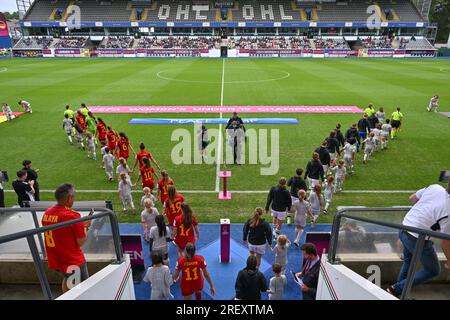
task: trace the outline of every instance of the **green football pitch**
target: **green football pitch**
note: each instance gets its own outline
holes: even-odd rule
[[[441,111],[450,111],[450,60],[338,59],[334,60],[294,59],[232,59],[226,60],[186,59],[4,59],[0,61],[0,102],[7,102],[18,112],[17,100],[24,99],[31,102],[34,113],[24,115],[9,123],[0,123],[0,169],[8,171],[13,180],[24,159],[31,159],[35,168],[40,168],[39,181],[43,200],[51,200],[53,196],[50,191],[63,182],[72,182],[80,192],[76,195],[78,200],[112,200],[122,222],[138,222],[140,210],[122,215],[117,192],[117,181],[108,182],[100,162],[87,159],[87,154],[76,146],[70,146],[62,126],[64,106],[69,103],[75,110],[81,103],[104,106],[188,106],[195,105],[208,106],[229,105],[234,106],[319,105],[364,107],[371,102],[376,108],[384,107],[388,118],[398,105],[404,114],[404,125],[398,138],[390,142],[387,150],[377,152],[368,164],[362,164],[362,153],[358,153],[355,165],[356,174],[348,178],[343,188],[347,192],[335,194],[331,208],[332,214],[338,205],[358,205],[376,207],[408,204],[408,192],[436,182],[440,171],[450,168],[450,119],[426,110],[430,97],[439,93]],[[264,206],[268,190],[282,176],[291,177],[297,167],[305,168],[312,152],[337,124],[341,122],[343,131],[360,118],[361,114],[241,114],[241,117],[282,117],[297,118],[301,123],[297,125],[248,125],[247,129],[279,129],[279,145],[280,163],[278,172],[273,175],[260,175],[262,164],[228,165],[233,175],[229,182],[229,190],[248,192],[235,192],[231,201],[217,201],[215,164],[174,165],[170,155],[177,142],[170,139],[175,129],[184,128],[193,133],[193,125],[128,125],[130,118],[194,118],[199,117],[218,118],[220,114],[153,114],[143,115],[121,114],[97,114],[116,130],[126,132],[137,151],[139,142],[144,142],[163,168],[168,170],[179,190],[186,191],[185,195],[201,222],[218,222],[219,218],[228,217],[234,222],[244,222],[256,206]],[[6,206],[16,205],[16,196],[11,190],[11,183],[6,183]],[[332,215],[320,217],[319,222],[331,222]],[[140,197],[140,193],[134,193],[135,204]],[[220,125],[209,125],[210,129]],[[223,114],[227,119],[231,114]]]

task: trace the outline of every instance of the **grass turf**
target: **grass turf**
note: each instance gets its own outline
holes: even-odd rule
[[[321,60],[307,59],[230,59],[225,62],[223,105],[356,105],[363,108],[370,102],[377,107],[384,107],[388,118],[397,105],[405,115],[403,129],[398,139],[390,142],[388,150],[376,153],[368,165],[362,165],[362,154],[358,154],[355,169],[357,173],[346,181],[344,188],[348,190],[414,190],[436,182],[439,170],[449,169],[450,149],[448,145],[450,130],[448,118],[424,111],[432,94],[440,94],[442,111],[448,111],[450,70],[450,61],[446,60],[338,59]],[[25,158],[31,159],[35,167],[41,169],[39,180],[41,189],[53,189],[62,182],[73,182],[78,189],[99,190],[116,190],[116,182],[108,183],[99,161],[88,160],[86,154],[74,146],[70,146],[62,126],[62,114],[66,103],[76,107],[83,102],[92,105],[221,105],[223,60],[189,59],[2,59],[0,63],[7,71],[0,74],[1,99],[17,110],[17,100],[24,98],[32,103],[33,113],[0,125],[0,169],[9,171],[12,178]],[[231,190],[268,190],[280,176],[291,176],[297,167],[305,167],[311,153],[340,121],[344,131],[361,116],[356,114],[284,114],[275,116],[299,118],[300,125],[269,125],[248,127],[280,130],[280,171],[274,176],[260,176],[260,165],[231,166],[233,176],[229,182]],[[170,152],[177,142],[171,141],[171,133],[178,128],[192,130],[193,126],[129,126],[128,121],[137,115],[109,114],[100,116],[118,131],[126,131],[136,150],[140,141],[145,142],[163,168],[167,168],[180,190],[215,190],[216,165],[173,165]],[[230,202],[216,201],[216,194],[186,194],[201,222],[217,222],[220,217],[229,216],[233,222],[243,222],[255,206],[265,206],[265,194],[235,194]],[[336,194],[333,200],[331,214],[337,205],[389,206],[406,204],[407,194]],[[78,200],[113,199],[116,208],[120,208],[117,193],[78,193]],[[159,114],[139,117],[219,117],[219,115]],[[125,222],[138,221],[137,214],[121,215],[120,219]],[[6,204],[11,207],[16,201],[14,193],[6,193]],[[271,114],[242,114],[241,117],[271,117]],[[321,217],[321,222],[329,222],[332,215]],[[161,76],[175,80],[160,79],[157,75],[159,71]],[[43,199],[51,199],[51,194],[45,194]],[[289,72],[289,78],[270,80],[284,77]],[[11,189],[11,184],[5,184],[6,189]]]

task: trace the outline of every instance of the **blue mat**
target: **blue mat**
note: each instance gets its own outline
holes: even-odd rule
[[[238,272],[245,267],[248,254],[248,249],[242,245],[242,234],[243,224],[231,224],[231,243],[232,263],[228,265],[219,263],[218,259],[219,251],[219,224],[199,224],[200,238],[197,244],[197,253],[203,255],[207,263],[207,267],[210,274],[216,290],[216,294],[214,299],[223,300],[233,299],[235,294],[234,289],[235,282]],[[288,264],[286,270],[288,281],[284,294],[284,300],[301,300],[302,296],[298,286],[293,280],[290,274],[291,270],[295,272],[300,271],[303,260],[300,249],[292,244],[288,251]],[[271,266],[274,262],[274,255],[267,249],[266,254],[263,256],[261,268],[268,282],[273,275],[271,270]],[[144,282],[134,283],[136,299],[141,300],[147,300],[150,296],[150,285]],[[142,227],[140,224],[120,224],[120,233],[124,235],[127,234],[143,234]],[[318,224],[312,231],[308,224],[301,239],[301,243],[304,243],[307,232],[311,231],[318,232],[331,232],[331,225],[327,224]],[[170,268],[173,273],[178,256],[177,248],[172,244],[169,245]],[[295,237],[295,227],[292,225],[284,225],[282,229],[282,233],[287,235],[292,242]],[[144,254],[144,259],[146,268],[151,266],[148,244],[142,239]],[[178,283],[171,287],[171,291],[175,299],[179,300],[183,299]],[[205,285],[203,297],[206,301],[212,299],[209,295],[209,286],[205,280]],[[267,294],[262,294],[263,300],[268,299]]]
[[[134,118],[129,121],[129,124],[133,125],[138,124],[146,124],[169,125],[173,125],[196,124],[227,124],[228,119],[222,118],[208,118],[174,119],[154,118],[140,119]],[[299,124],[299,120],[292,118],[247,118],[242,121],[246,124]]]

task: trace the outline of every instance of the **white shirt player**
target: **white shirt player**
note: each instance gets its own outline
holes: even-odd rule
[[[28,102],[24,100],[20,100],[22,101],[20,102],[22,106],[23,107],[25,112],[29,112],[32,113],[31,104]]]
[[[375,147],[375,139],[371,137],[368,138],[364,140],[365,145],[365,149],[364,151],[365,153],[369,153],[373,152],[373,151]]]
[[[331,169],[335,171],[335,180],[342,180],[344,179],[346,174],[346,170],[345,166],[342,166],[341,169],[338,165]]]
[[[370,131],[374,133],[374,139],[376,140],[380,140],[380,135],[381,137],[382,130],[378,129],[379,128],[375,128]]]
[[[382,125],[382,131],[381,135],[385,137],[388,137],[390,135],[392,128],[392,126],[391,125],[386,123]]]
[[[72,129],[73,125],[71,120],[66,118],[63,121],[63,125],[65,130],[67,134],[71,134],[72,133]]]
[[[356,146],[349,143],[346,143],[344,147],[344,159],[346,159],[351,160],[356,151]]]
[[[429,106],[428,107],[428,111],[432,111],[434,109],[435,109],[434,111],[437,112],[439,103],[439,97],[437,96],[433,96],[430,100]]]

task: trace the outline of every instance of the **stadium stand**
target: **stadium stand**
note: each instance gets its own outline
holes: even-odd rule
[[[120,49],[132,48],[133,46],[134,38],[132,37],[121,36],[119,37],[105,37],[101,43],[99,47],[99,48]]]
[[[314,38],[314,43],[315,49],[350,49],[350,48],[347,42],[342,38]]]
[[[16,44],[15,49],[46,49],[50,48],[54,40],[52,37],[24,37]]]
[[[54,48],[83,48],[85,47],[88,40],[88,37],[64,37],[56,41],[52,46]]]
[[[71,4],[75,4],[79,6],[82,12],[81,21],[110,21],[114,22],[141,21],[223,21],[225,17],[227,21],[243,22],[250,21],[259,22],[278,21],[366,21],[368,16],[366,11],[369,4],[365,1],[350,1],[331,3],[324,2],[320,4],[308,3],[299,5],[287,0],[265,0],[261,1],[245,0],[236,2],[234,8],[226,9],[227,13],[222,12],[220,8],[214,8],[207,2],[203,2],[183,0],[179,1],[162,0],[151,3],[138,3],[127,0],[104,0],[100,1],[90,0],[79,1],[57,0],[36,0],[25,17],[25,21],[47,21],[51,20],[64,21],[67,16],[66,8]],[[409,0],[399,0],[395,2],[388,0],[382,0],[371,4],[379,6],[383,21],[394,20],[392,21],[415,22],[425,20]]]
[[[138,40],[137,48],[150,49],[207,49],[220,48],[220,38],[216,37],[145,37]]]
[[[361,39],[362,44],[365,48],[376,49],[381,49],[392,48],[391,40],[387,37],[383,36],[385,37],[369,37]]]
[[[429,42],[426,38],[420,37],[415,37],[413,38],[401,38],[399,47],[400,49],[415,50],[419,50],[434,49],[434,48]]]

